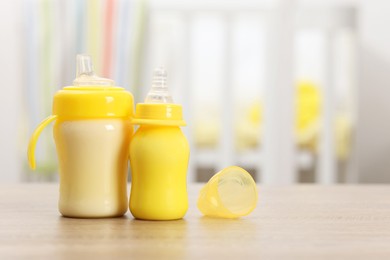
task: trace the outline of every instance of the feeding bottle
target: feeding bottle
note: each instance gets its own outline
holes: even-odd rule
[[[130,93],[119,87],[115,87],[112,80],[98,77],[94,73],[90,56],[84,55],[77,55],[77,76],[72,86],[65,87],[55,94],[53,102],[53,114],[47,118],[40,124],[31,137],[28,152],[30,167],[35,170],[34,151],[38,137],[45,126],[54,120],[54,136],[59,164],[60,187],[59,210],[63,216],[89,218],[122,216],[127,210],[128,201],[127,196],[128,150],[133,129],[130,120],[133,115],[133,98]]]
[[[169,94],[166,82],[167,77],[165,72],[161,67],[155,70],[151,89],[146,98],[144,103],[137,104],[135,115],[131,122],[140,126],[132,138],[130,146],[130,158],[132,174],[131,190],[129,207],[132,214],[135,218],[149,220],[169,220],[182,218],[185,214],[188,208],[188,199],[186,183],[186,175],[189,157],[189,145],[186,138],[179,127],[185,125],[182,115],[182,108],[179,104],[174,104],[172,98]]]

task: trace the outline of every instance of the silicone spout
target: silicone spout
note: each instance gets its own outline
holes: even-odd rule
[[[167,83],[167,74],[164,68],[160,67],[155,69],[153,75],[152,86],[150,90],[145,99],[145,103],[174,103],[172,98],[168,90]]]
[[[76,71],[76,77],[72,84],[75,86],[114,86],[115,84],[113,80],[105,78],[102,78],[98,76],[94,73],[93,65],[91,56],[83,54],[78,54],[77,56]]]

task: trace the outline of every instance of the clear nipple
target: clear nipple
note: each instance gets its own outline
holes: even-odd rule
[[[94,72],[91,56],[83,54],[78,54],[77,56],[76,67],[76,77],[72,84],[75,86],[114,86],[115,84],[113,80],[105,78],[98,77]]]
[[[152,86],[150,90],[145,99],[145,103],[173,103],[173,99],[169,93],[167,85],[167,74],[164,68],[160,67],[155,69],[153,75]]]

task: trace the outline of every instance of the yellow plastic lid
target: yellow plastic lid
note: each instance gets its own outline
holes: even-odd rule
[[[256,208],[258,197],[258,193],[255,181],[248,172],[241,168],[236,166],[232,166],[225,168],[213,176],[201,190],[199,196],[197,204],[199,210],[206,216],[220,218],[237,218],[248,215]]]
[[[63,119],[76,119],[99,118],[130,118],[133,114],[133,97],[131,93],[120,87],[108,86],[70,86],[58,91],[54,96],[53,105],[53,114]]]
[[[145,99],[144,103],[137,104],[136,108],[136,112],[134,117],[131,121],[132,124],[149,125],[180,126],[185,126],[186,124],[183,119],[182,112],[182,106],[174,103],[172,98],[168,90],[167,81],[167,74],[164,68],[160,67],[154,70],[152,82],[152,86]]]
[[[185,126],[186,124],[182,116],[182,106],[177,104],[159,103],[140,103],[136,105],[136,111],[135,115],[131,120],[131,124],[150,125],[157,125],[178,126]]]

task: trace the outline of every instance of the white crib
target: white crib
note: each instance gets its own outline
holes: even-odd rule
[[[290,184],[298,181],[297,173],[300,168],[312,165],[316,159],[316,181],[323,184],[337,183],[334,126],[337,101],[338,76],[335,46],[335,39],[341,29],[355,30],[355,7],[341,2],[329,4],[325,1],[320,5],[287,0],[283,1],[240,1],[234,2],[216,1],[173,1],[151,1],[146,10],[147,17],[144,56],[146,61],[143,65],[142,90],[138,97],[144,97],[150,84],[150,73],[155,66],[164,65],[173,75],[168,78],[176,101],[183,104],[185,117],[189,126],[184,129],[191,146],[191,158],[189,168],[189,179],[195,182],[197,169],[202,166],[218,170],[230,165],[238,165],[261,172],[260,182],[268,184]],[[239,154],[235,152],[234,143],[233,120],[235,96],[233,88],[234,66],[235,61],[232,52],[232,39],[235,17],[242,14],[258,15],[267,33],[265,39],[265,67],[263,72],[265,89],[263,94],[265,123],[262,137],[262,145]],[[194,122],[195,110],[201,105],[195,102],[191,95],[195,86],[194,72],[198,64],[194,64],[192,48],[194,40],[194,25],[199,14],[215,15],[222,26],[221,34],[224,44],[219,70],[222,76],[219,83],[225,87],[219,94],[223,102],[218,101],[221,108],[221,129],[218,143],[214,148],[200,149],[195,145],[194,134]],[[314,28],[321,31],[325,36],[322,66],[323,70],[322,91],[323,98],[321,124],[322,125],[317,156],[307,151],[299,151],[295,146],[293,125],[295,115],[294,106],[294,66],[296,62],[294,54],[294,37],[296,32],[306,28]],[[163,16],[173,16],[176,21],[176,26],[168,27],[162,32],[158,24]],[[354,71],[350,70],[348,75],[349,99],[354,100],[353,86]],[[353,181],[355,177],[352,154],[347,177],[349,181]],[[176,31],[174,39],[159,42],[169,30]],[[353,117],[354,106],[350,105],[349,110]]]

